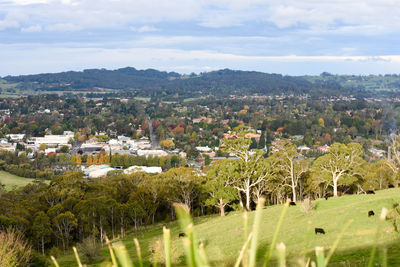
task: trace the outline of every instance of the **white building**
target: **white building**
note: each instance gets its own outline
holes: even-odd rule
[[[157,174],[162,173],[162,168],[160,167],[156,167],[138,166],[132,166],[124,170],[124,173],[127,174],[131,174],[137,172],[145,172],[151,174]]]
[[[6,136],[12,140],[10,141],[18,142],[23,140],[25,136],[25,134],[7,134]]]
[[[73,138],[73,135],[46,135],[43,137],[32,137],[32,139],[34,142],[34,143],[36,146],[40,146],[41,144],[45,144],[49,146],[60,146],[67,145],[70,139]]]
[[[211,150],[211,148],[207,146],[203,147],[204,146],[200,146],[196,147],[197,150],[201,152],[210,152]]]
[[[107,176],[108,172],[115,170],[114,168],[108,167],[109,168],[104,168],[96,170],[90,172],[88,176],[91,178],[98,178],[103,177],[103,178]]]
[[[166,151],[160,150],[143,150],[139,149],[138,151],[137,149],[137,155],[140,156],[145,156],[147,158],[149,156],[155,156],[159,157],[168,156],[168,153]]]

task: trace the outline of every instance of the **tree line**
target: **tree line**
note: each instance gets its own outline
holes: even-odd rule
[[[396,184],[400,160],[398,139],[393,140],[392,147],[393,160],[382,160],[374,162],[368,162],[363,159],[363,148],[357,143],[334,143],[329,152],[315,159],[305,158],[297,151],[297,147],[287,139],[281,139],[268,157],[263,150],[250,150],[251,140],[238,136],[240,138],[224,141],[222,150],[236,157],[218,161],[208,166],[202,171],[187,167],[173,168],[158,175],[150,175],[145,173],[125,174],[121,171],[111,172],[107,178],[93,179],[84,178],[81,172],[70,171],[53,178],[49,184],[37,182],[16,190],[8,192],[1,191],[0,202],[0,230],[12,227],[22,232],[35,248],[42,252],[54,246],[66,249],[73,243],[81,241],[86,237],[93,236],[102,241],[105,235],[112,237],[124,237],[128,230],[161,221],[175,220],[173,203],[185,203],[195,216],[210,214],[218,212],[224,217],[226,211],[240,209],[240,202],[248,210],[252,209],[261,197],[266,198],[269,205],[285,202],[289,198],[293,201],[301,200],[306,197],[315,198],[326,196],[336,196],[386,188]]]

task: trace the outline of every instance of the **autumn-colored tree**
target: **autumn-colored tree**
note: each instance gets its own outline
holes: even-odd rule
[[[86,163],[87,166],[89,166],[93,165],[93,159],[92,155],[88,155]]]
[[[70,160],[72,165],[77,165],[77,160],[76,155],[71,155],[71,156]]]
[[[81,165],[82,161],[82,158],[80,154],[77,154],[76,157],[76,165],[79,165],[77,166]]]
[[[170,139],[165,139],[167,140],[162,140],[160,143],[161,146],[166,149],[170,150],[174,148],[175,146],[174,141]]]

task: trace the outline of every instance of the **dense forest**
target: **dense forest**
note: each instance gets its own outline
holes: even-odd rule
[[[11,83],[20,83],[21,89],[29,89],[46,91],[87,90],[95,88],[101,88],[114,89],[128,91],[138,91],[148,96],[162,92],[167,95],[174,94],[196,95],[201,94],[223,95],[238,94],[238,95],[259,93],[260,94],[281,94],[285,93],[302,94],[325,94],[334,95],[351,93],[348,89],[344,90],[339,84],[332,81],[313,83],[301,77],[285,76],[278,74],[270,74],[252,71],[236,71],[227,69],[197,74],[183,75],[173,72],[163,72],[151,69],[143,70],[137,70],[134,68],[128,67],[115,70],[97,69],[85,70],[81,72],[77,71],[61,72],[63,73],[29,75],[19,76],[9,76],[2,78]]]

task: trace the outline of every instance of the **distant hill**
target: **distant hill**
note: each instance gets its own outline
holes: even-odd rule
[[[327,83],[332,83],[341,85],[344,88],[351,88],[357,90],[369,92],[382,93],[400,93],[400,74],[370,75],[335,75],[325,72],[324,71],[321,75],[317,76],[303,76],[303,78],[315,84],[320,83],[326,84]]]
[[[19,83],[20,89],[40,91],[59,91],[82,90],[90,91],[99,88],[129,91],[137,91],[147,95],[158,94],[160,91],[168,95],[177,93],[182,94],[201,94],[210,93],[214,95],[245,94],[254,93],[267,94],[280,94],[284,93],[303,94],[327,94],[331,95],[342,94],[349,94],[349,90],[343,90],[343,87],[338,83],[330,81],[319,81],[315,83],[303,77],[285,76],[278,74],[273,74],[251,71],[239,71],[227,69],[190,75],[183,75],[173,72],[164,72],[152,69],[140,70],[130,67],[115,70],[97,69],[90,69],[82,71],[70,71],[66,72],[16,76],[7,76],[2,78],[10,83]]]

